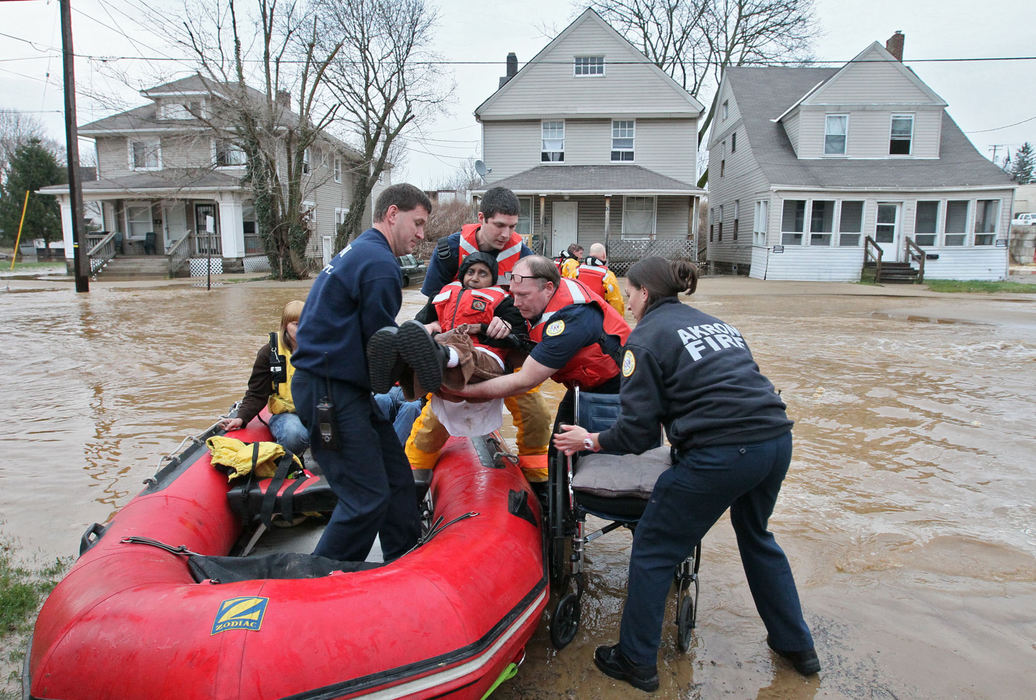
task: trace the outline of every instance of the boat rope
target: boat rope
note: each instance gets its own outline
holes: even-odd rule
[[[438,534],[448,527],[460,521],[480,515],[478,512],[471,511],[463,514],[446,523],[443,523],[443,516],[439,516],[433,523],[428,532],[419,537],[415,545],[404,554],[408,554],[413,551],[426,544]]]
[[[198,554],[188,549],[183,545],[175,547],[147,537],[130,536],[122,539],[120,543],[135,544],[142,544],[151,546],[162,549],[173,554],[191,556]]]

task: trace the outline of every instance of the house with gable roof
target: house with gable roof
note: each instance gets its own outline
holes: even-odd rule
[[[696,254],[697,212],[703,191],[696,186],[697,128],[703,105],[620,35],[592,9],[587,9],[518,71],[515,54],[508,55],[508,70],[498,89],[474,111],[482,127],[483,160],[489,171],[485,187],[504,186],[517,193],[521,206],[519,230],[534,249],[552,256],[576,241],[586,247],[597,240],[608,244],[611,264],[621,266],[649,252],[694,258]]]
[[[897,32],[884,47],[874,42],[841,68],[775,67],[731,67],[725,71],[716,96],[717,111],[709,139],[708,260],[717,267],[745,271],[758,279],[858,281],[866,267],[881,261],[889,281],[915,279],[923,267],[923,277],[937,279],[1003,280],[1008,272],[1008,241],[1014,186],[1006,174],[978,152],[946,112],[947,103],[902,63],[903,35]]]
[[[103,234],[92,237],[91,246],[105,249],[91,255],[91,269],[96,272],[103,263],[114,271],[118,262],[138,263],[118,270],[186,273],[195,261],[207,264],[214,258],[217,271],[270,269],[257,226],[250,187],[242,182],[247,160],[230,131],[218,133],[211,109],[212,95],[222,87],[195,75],[140,91],[149,103],[78,127],[80,136],[95,140],[98,179],[82,182],[83,202],[100,204]],[[351,206],[353,170],[363,167],[361,154],[326,132],[307,152],[303,168],[303,192],[311,233],[307,254],[315,266],[331,258],[335,230]],[[67,184],[42,188],[39,193],[57,196],[61,207],[67,265],[72,266],[72,208]],[[281,93],[282,119],[286,124],[299,118],[288,108],[287,93]],[[257,99],[265,99],[261,92],[247,89]],[[101,261],[98,255],[115,259]]]

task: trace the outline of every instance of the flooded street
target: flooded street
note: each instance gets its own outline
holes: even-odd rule
[[[745,581],[729,521],[724,518],[704,540],[698,622],[689,654],[676,651],[671,599],[660,659],[661,698],[1017,698],[1030,696],[1036,677],[1036,297],[936,294],[905,289],[705,277],[693,304],[742,330],[763,372],[778,386],[796,424],[793,463],[770,524],[791,562],[824,670],[804,680],[769,651]],[[11,387],[6,429],[0,440],[0,534],[19,543],[24,561],[75,554],[84,528],[107,519],[130,500],[183,438],[203,431],[243,395],[257,348],[276,325],[284,302],[305,296],[309,284],[240,283],[207,290],[180,283],[94,283],[90,294],[76,295],[71,284],[14,282],[0,296],[0,316],[7,331],[0,358]],[[631,536],[623,529],[588,545],[588,589],[577,639],[560,653],[554,652],[544,623],[533,639],[518,675],[494,693],[501,698],[621,698],[636,692],[601,675],[590,661],[595,646],[616,640]],[[405,291],[402,318],[411,317],[423,300],[414,287]]]

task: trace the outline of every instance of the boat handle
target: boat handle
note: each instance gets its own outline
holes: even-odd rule
[[[105,530],[105,526],[95,522],[86,529],[81,538],[79,554],[81,556],[95,544],[103,534]]]

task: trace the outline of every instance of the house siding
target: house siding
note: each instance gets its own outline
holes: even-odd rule
[[[785,117],[781,122],[782,125],[796,155],[800,155],[800,114],[797,108],[793,113]]]
[[[719,262],[743,265],[751,265],[755,203],[761,200],[769,200],[768,183],[762,170],[752,153],[749,141],[742,125],[738,123],[735,127],[718,138],[719,144],[726,143],[726,167],[723,176],[719,176],[723,147],[710,149],[709,207],[715,215],[713,234],[711,242],[707,223],[705,230],[698,235],[708,242],[708,259]],[[739,201],[739,222],[738,240],[733,240],[734,201]],[[718,214],[720,205],[724,206],[723,241],[718,240]],[[738,146],[736,152],[730,153],[731,136],[737,132]],[[768,226],[767,231],[772,232],[773,228]]]
[[[524,117],[546,118],[585,115],[599,115],[602,111],[625,118],[654,114],[691,114],[697,111],[675,84],[654,68],[646,58],[608,27],[588,16],[584,16],[575,22],[568,33],[522,69],[519,79],[508,85],[478,113],[482,119]],[[605,59],[605,76],[574,76],[573,62],[576,55],[603,55]],[[601,103],[602,90],[608,94],[607,103]]]
[[[886,108],[862,110],[842,109],[835,107],[812,107],[800,109],[798,119],[796,154],[801,158],[889,158],[891,120],[892,114],[914,114],[914,130],[911,155],[893,157],[938,158],[941,135],[942,109],[933,107],[925,108],[892,109]],[[824,156],[825,118],[827,114],[849,114],[846,156]]]
[[[531,121],[521,121],[491,122],[483,124],[483,151],[485,164],[492,170],[490,181],[503,179],[540,165],[541,143],[541,133],[540,120]],[[568,147],[568,127],[566,123],[566,150]]]
[[[806,104],[844,104],[929,105],[934,104],[932,96],[899,71],[899,63],[887,60],[879,53],[873,50],[860,55],[858,63],[852,63],[803,102]]]

